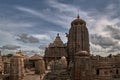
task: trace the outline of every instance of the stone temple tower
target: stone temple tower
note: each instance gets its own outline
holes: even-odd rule
[[[23,79],[24,75],[24,57],[22,56],[18,53],[16,53],[12,58],[10,64],[10,80],[25,80]]]
[[[71,27],[69,31],[69,34],[67,35],[68,39],[67,46],[68,55],[70,59],[71,60],[75,59],[74,58],[75,53],[79,51],[87,51],[89,54],[89,35],[88,30],[86,26],[86,22],[84,20],[80,19],[79,15],[78,14],[77,19],[73,20],[71,23]]]

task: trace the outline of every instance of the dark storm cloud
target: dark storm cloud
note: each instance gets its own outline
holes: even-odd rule
[[[112,46],[110,50],[107,51],[109,52],[115,52],[120,50],[120,44],[116,44],[115,46]]]
[[[114,38],[115,39],[120,40],[120,28],[116,26],[114,26],[108,25],[105,29],[105,31],[109,32],[110,36]]]
[[[99,35],[99,33],[95,34],[93,34],[90,36],[90,40],[92,44],[97,45],[102,47],[102,50],[104,50],[108,52],[109,53],[115,52],[119,52],[120,48],[120,40],[119,42],[120,38],[120,33],[119,35],[120,31],[120,28],[118,26],[114,26],[108,25],[107,26],[103,28],[103,32],[106,32],[108,34]]]
[[[5,45],[1,47],[1,49],[14,50],[18,49],[19,47],[20,49],[20,46],[8,44],[9,45]]]
[[[110,50],[107,52],[115,52],[120,50],[120,33],[119,35],[120,31],[120,27],[118,26],[113,26],[109,25],[103,30],[107,31],[112,38],[117,41],[118,44],[112,46]]]
[[[109,52],[118,52],[120,49],[120,44],[116,44],[116,45],[111,47],[108,51]]]
[[[27,34],[23,33],[19,35],[18,36],[17,40],[22,42],[25,43],[39,43],[39,39],[35,37],[31,36],[30,36]]]
[[[104,37],[101,35],[93,34],[93,36],[92,34],[90,38],[91,42],[92,43],[96,45],[99,45],[104,48],[108,48],[108,47],[116,45],[117,42],[112,39],[113,38],[108,37]]]

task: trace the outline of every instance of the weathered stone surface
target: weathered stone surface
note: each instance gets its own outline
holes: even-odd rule
[[[36,74],[40,74],[40,75],[45,73],[45,63],[43,59],[39,60],[38,59],[35,63],[35,72]]]
[[[4,68],[2,58],[1,51],[0,54],[0,74],[2,74],[4,70]]]
[[[54,41],[54,42],[49,44],[49,47],[46,48],[44,58],[46,66],[46,69],[50,61],[51,62],[53,60],[58,60],[62,58],[60,57],[64,57],[62,56],[67,57],[68,57],[66,50],[66,47],[64,43],[63,45],[63,43],[58,33]]]
[[[23,80],[24,78],[24,57],[17,53],[12,57],[10,64],[10,80]]]
[[[79,18],[79,14],[78,17],[78,18],[72,21],[70,31],[69,29],[69,34],[67,35],[68,39],[67,45],[68,53],[70,59],[73,59],[76,52],[81,51],[87,51],[89,54],[89,35],[88,30],[86,26],[86,22],[83,20]]]

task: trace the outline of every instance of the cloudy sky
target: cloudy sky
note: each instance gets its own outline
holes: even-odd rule
[[[69,31],[71,21],[75,19],[78,13],[79,8],[79,12],[80,18],[84,19],[87,23],[87,28],[89,29],[90,39],[90,43],[91,53],[94,54],[107,55],[111,53],[114,54],[119,53],[120,49],[120,0],[0,0],[0,48],[4,54],[6,50],[7,51],[11,51],[22,50],[25,52],[31,51],[32,53],[35,52],[39,52],[42,54],[43,51],[46,46],[55,39],[56,34],[59,33],[63,41],[66,43],[67,40],[65,36],[65,33]]]

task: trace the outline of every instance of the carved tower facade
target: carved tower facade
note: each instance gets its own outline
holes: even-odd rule
[[[68,36],[67,34],[68,39],[67,46],[68,55],[70,59],[71,60],[75,59],[74,58],[75,53],[79,51],[87,51],[89,54],[89,35],[88,30],[86,26],[86,22],[78,17],[80,16],[78,14],[77,19],[73,20],[71,24],[71,28],[70,28]]]
[[[46,48],[45,52],[44,61],[45,59],[45,64],[48,65],[50,61],[51,62],[53,60],[58,60],[62,58],[60,57],[64,57],[63,56],[67,58],[68,56],[66,51],[66,47],[62,40],[61,39],[59,35],[58,33],[53,43],[50,43],[48,47]],[[46,67],[47,67],[47,66],[46,65]]]

